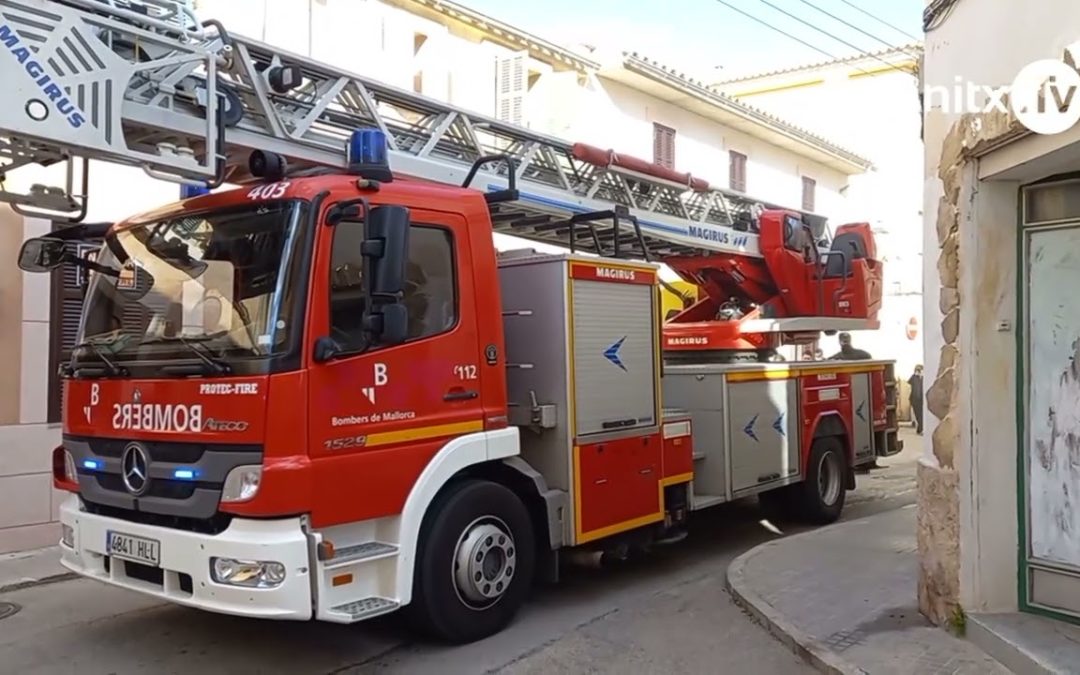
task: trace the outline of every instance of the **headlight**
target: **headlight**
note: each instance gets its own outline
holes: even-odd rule
[[[66,481],[67,480],[74,483],[78,483],[77,473],[73,457],[69,451],[65,450],[64,453],[64,468]]]
[[[241,502],[250,500],[257,494],[260,484],[262,467],[257,465],[235,467],[227,476],[224,483],[221,500],[223,503],[232,502]]]
[[[62,524],[62,543],[69,548],[74,548],[74,529],[70,525]]]
[[[272,588],[278,586],[284,581],[286,573],[285,567],[282,563],[273,561],[255,561],[213,557],[211,561],[211,567],[212,577],[215,582],[229,585],[256,588]]]

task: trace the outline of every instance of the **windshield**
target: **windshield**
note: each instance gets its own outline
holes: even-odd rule
[[[72,359],[125,361],[202,358],[192,352],[192,343],[199,342],[200,351],[218,358],[270,356],[288,349],[293,304],[299,301],[291,290],[297,286],[296,243],[306,204],[297,200],[220,210],[143,224],[111,234],[95,260],[101,266],[121,272],[116,276],[95,271],[89,284],[78,342],[91,348],[76,351]]]

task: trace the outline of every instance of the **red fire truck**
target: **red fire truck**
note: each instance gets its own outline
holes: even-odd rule
[[[498,632],[515,616],[535,578],[556,579],[565,552],[605,552],[678,540],[692,511],[752,495],[822,524],[838,518],[858,467],[899,450],[891,361],[777,362],[778,348],[813,341],[824,331],[875,328],[882,269],[866,224],[843,225],[830,242],[822,217],[769,204],[633,158],[536,134],[352,75],[194,21],[184,3],[11,0],[0,9],[0,69],[11,95],[0,108],[0,139],[10,171],[28,163],[67,165],[67,186],[2,194],[18,210],[77,222],[23,245],[19,266],[36,272],[74,263],[91,274],[78,341],[64,373],[63,442],[53,453],[55,486],[71,494],[61,507],[63,565],[87,577],[204,610],[255,617],[352,623],[404,608],[432,635],[468,642]],[[73,188],[85,157],[139,167],[203,193],[114,225],[82,224],[86,204]],[[660,320],[660,262],[700,288],[702,298],[666,323]],[[565,255],[495,251],[493,231],[567,247]],[[75,241],[101,243],[93,260],[71,254]]]

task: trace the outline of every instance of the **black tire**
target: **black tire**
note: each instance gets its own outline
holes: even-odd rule
[[[848,464],[844,446],[837,437],[822,437],[814,440],[810,454],[810,460],[804,481],[798,485],[799,511],[803,519],[813,524],[829,524],[835,522],[840,516],[846,500],[846,480]]]
[[[407,611],[417,629],[435,639],[457,644],[472,642],[497,633],[509,624],[525,601],[531,586],[535,565],[535,538],[533,525],[525,505],[511,490],[499,484],[482,480],[467,480],[452,486],[431,504],[421,531],[415,568],[413,597]],[[469,577],[474,573],[482,576],[476,584],[459,582],[459,572]],[[498,597],[478,599],[475,595],[487,592],[499,593]],[[463,568],[459,561],[466,551],[468,564]],[[502,541],[497,531],[504,531],[510,541]],[[472,550],[483,560],[474,562]],[[475,572],[469,572],[469,567],[475,565]]]

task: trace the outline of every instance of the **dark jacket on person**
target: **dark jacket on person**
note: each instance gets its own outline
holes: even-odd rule
[[[838,352],[830,357],[830,360],[857,360],[870,359],[873,357],[867,351],[849,346],[845,346]]]

